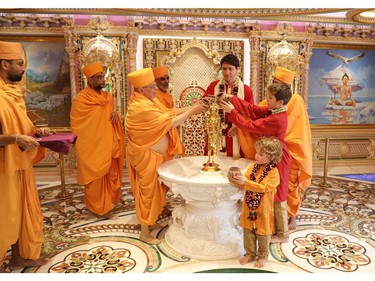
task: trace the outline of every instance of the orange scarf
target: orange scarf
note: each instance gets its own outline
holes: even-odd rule
[[[3,135],[12,134],[33,135],[35,128],[33,124],[27,115],[24,98],[20,87],[14,84],[6,84],[0,77],[0,117]],[[6,175],[11,176],[18,170],[24,170],[31,167],[36,161],[35,159],[38,153],[44,154],[46,149],[41,148],[30,151],[23,151],[16,145],[7,145],[2,149],[6,150],[4,155],[7,160],[4,165]]]

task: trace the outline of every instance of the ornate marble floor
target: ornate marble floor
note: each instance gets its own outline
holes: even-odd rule
[[[375,273],[375,184],[328,177],[328,186],[321,187],[322,178],[315,176],[311,186],[306,191],[301,209],[297,217],[297,229],[291,232],[289,243],[270,245],[271,255],[269,261],[263,270],[257,270],[252,263],[241,266],[236,258],[218,261],[201,261],[188,258],[173,251],[165,242],[164,237],[170,217],[161,217],[158,222],[161,227],[152,233],[163,241],[156,246],[142,242],[138,238],[140,228],[135,217],[133,197],[128,183],[123,184],[121,200],[114,212],[119,216],[116,220],[100,219],[88,213],[83,201],[82,187],[68,184],[67,189],[74,191],[73,196],[65,200],[57,198],[60,189],[59,182],[39,182],[39,191],[41,204],[45,219],[45,242],[42,255],[50,259],[47,265],[36,268],[25,268],[12,272],[25,273],[105,273],[109,272],[124,273],[165,273],[222,272],[234,273],[261,272],[292,273]],[[182,199],[168,193],[168,201],[172,208],[180,204]],[[10,253],[9,251],[6,262],[7,264]]]

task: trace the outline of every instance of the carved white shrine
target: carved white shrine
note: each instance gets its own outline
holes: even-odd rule
[[[220,260],[233,258],[244,254],[242,229],[238,224],[241,205],[240,200],[244,197],[244,192],[231,185],[227,178],[227,173],[230,167],[238,166],[244,174],[251,161],[244,159],[234,160],[230,157],[218,157],[217,162],[221,170],[216,172],[205,172],[201,170],[203,165],[207,160],[207,156],[194,156],[170,160],[162,164],[158,171],[160,180],[170,187],[175,196],[180,195],[185,200],[182,205],[174,208],[172,215],[173,220],[165,235],[166,243],[177,252],[188,257],[201,260]]]

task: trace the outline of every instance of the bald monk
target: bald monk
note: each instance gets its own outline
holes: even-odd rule
[[[293,231],[296,227],[296,215],[302,203],[302,194],[311,183],[312,171],[312,157],[311,134],[310,124],[306,107],[302,98],[299,94],[294,93],[287,107],[288,124],[286,134],[285,141],[292,158],[288,184],[287,211],[289,219],[288,228]],[[284,83],[291,86],[294,80],[295,72],[289,70],[281,67],[276,67],[273,83]],[[239,131],[239,140],[244,152],[246,158],[250,159],[254,159],[254,153],[249,145],[257,139],[243,131]],[[266,105],[265,99],[258,105]]]
[[[8,266],[9,270],[14,270],[25,267],[34,267],[46,264],[48,260],[40,257],[44,238],[43,233],[43,216],[41,210],[33,168],[33,164],[43,159],[45,155],[45,149],[40,147],[38,142],[31,136],[36,129],[27,115],[24,97],[19,83],[25,72],[25,65],[23,59],[22,44],[0,41],[0,273],[5,271],[3,264],[7,250],[11,246],[11,256]]]
[[[166,161],[173,158],[175,154],[182,154],[183,150],[176,127],[183,123],[186,119],[195,114],[203,112],[206,108],[200,104],[196,104],[177,116],[174,110],[167,109],[156,97],[155,91],[156,89],[153,72],[151,68],[146,68],[133,72],[127,75],[135,91],[131,94],[126,116],[125,123],[128,139],[127,149],[126,154],[129,172],[130,182],[135,200],[136,214],[137,218],[141,225],[141,231],[139,239],[150,244],[159,244],[160,240],[152,236],[148,227],[154,225],[158,217],[166,204],[166,199],[167,187],[161,184],[158,179],[158,169],[161,164]]]
[[[179,115],[190,109],[193,106],[177,107],[174,106],[173,97],[171,93],[169,93],[169,71],[168,66],[164,65],[162,66],[156,67],[152,69],[154,75],[156,86],[157,87],[155,91],[156,97],[165,107],[172,110],[173,109],[176,115]],[[184,147],[184,151],[185,153],[185,149]]]
[[[120,119],[118,115],[114,110],[114,100],[111,94],[103,90],[105,83],[104,71],[101,63],[92,63],[83,68],[83,72],[87,79],[88,86],[77,94],[73,99],[70,117],[72,131],[77,135],[76,147],[77,155],[77,168],[78,183],[85,186],[84,201],[88,209],[99,217],[117,218],[110,212],[119,201],[122,181],[122,174],[124,159],[124,134]]]
[[[155,80],[156,86],[157,87],[155,91],[156,97],[166,108],[170,109],[174,109],[176,114],[177,115],[181,114],[190,108],[192,106],[183,107],[179,108],[174,106],[173,97],[171,93],[169,93],[169,71],[168,66],[164,65],[163,66],[152,68]]]

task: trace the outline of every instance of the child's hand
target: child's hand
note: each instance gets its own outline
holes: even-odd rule
[[[231,183],[240,188],[243,188],[243,186],[246,181],[246,179],[244,175],[240,174],[241,175],[236,175],[228,177],[228,179]]]
[[[222,109],[226,112],[231,112],[232,109],[234,109],[234,107],[232,103],[230,102],[224,101],[224,100],[219,103],[221,104],[219,104]]]

